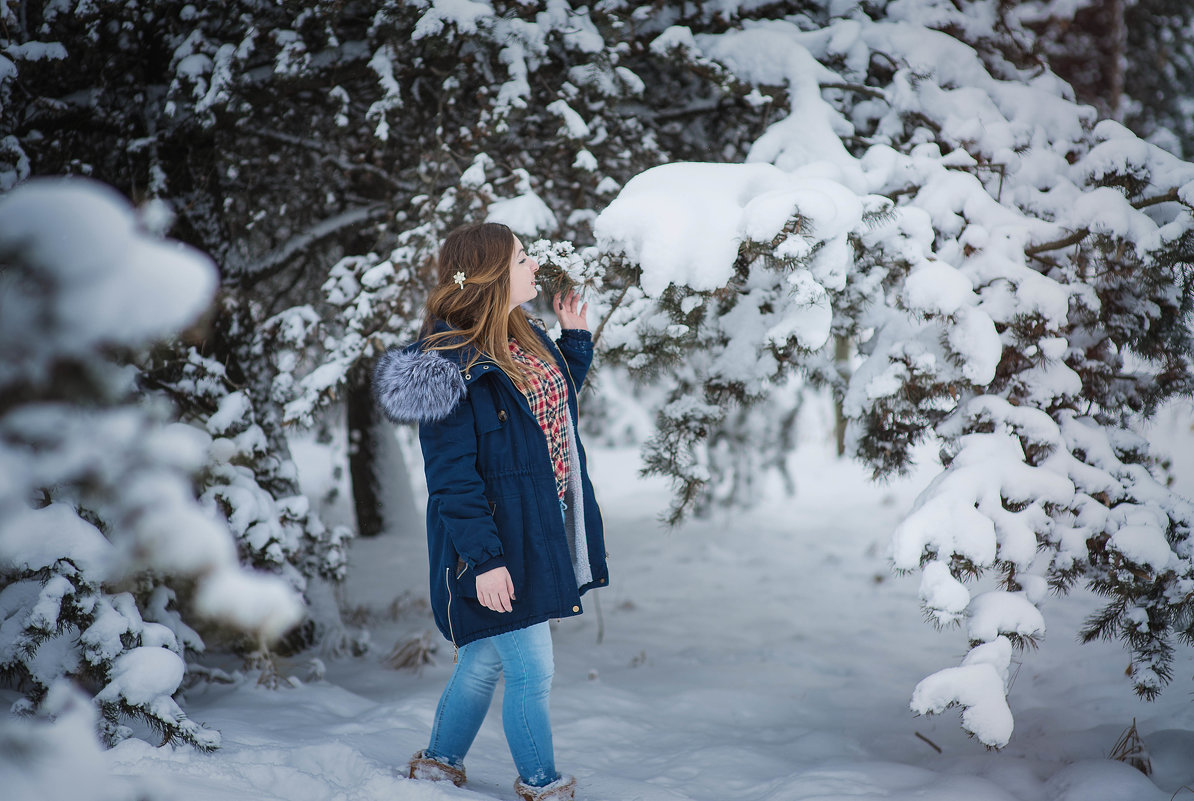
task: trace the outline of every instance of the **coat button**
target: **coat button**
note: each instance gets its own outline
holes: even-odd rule
[[[578,612],[580,611],[580,607],[574,605],[572,609],[573,613]]]
[[[504,410],[499,410],[497,415],[498,421],[504,423],[507,419],[507,412]]]

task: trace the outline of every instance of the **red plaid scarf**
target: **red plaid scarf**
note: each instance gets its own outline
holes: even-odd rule
[[[567,385],[560,369],[553,363],[544,362],[533,354],[522,349],[512,338],[508,343],[513,360],[529,368],[527,385],[524,391],[531,409],[545,434],[556,481],[558,497],[563,498],[566,490],[569,472],[567,419]]]

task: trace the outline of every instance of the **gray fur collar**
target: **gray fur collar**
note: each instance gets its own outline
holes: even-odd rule
[[[458,364],[437,351],[422,351],[413,346],[406,348],[390,348],[378,360],[374,368],[372,387],[376,402],[387,418],[394,423],[430,422],[441,420],[449,415],[466,395],[467,389]]]

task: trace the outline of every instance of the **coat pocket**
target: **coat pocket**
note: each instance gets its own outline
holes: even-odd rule
[[[476,572],[461,559],[457,558],[456,562],[450,569],[451,579],[456,588],[455,593],[461,597],[473,599],[477,598],[476,583]]]
[[[499,400],[499,393],[494,392],[490,382],[479,381],[475,383],[471,390],[471,401],[473,406],[475,430],[479,436],[492,433],[505,427],[509,421],[509,412]]]
[[[537,515],[533,507],[523,498],[519,496],[498,497],[493,503],[493,515],[503,546],[503,552],[515,591],[516,598],[523,599],[531,567],[530,562],[532,555],[526,550],[532,527],[538,526]]]

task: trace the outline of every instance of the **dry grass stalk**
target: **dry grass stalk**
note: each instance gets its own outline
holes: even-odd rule
[[[429,631],[412,638],[403,643],[396,644],[394,648],[381,662],[392,669],[411,669],[420,674],[424,665],[433,664],[432,655],[436,652],[438,647]]]
[[[1127,728],[1117,741],[1109,755],[1111,759],[1123,762],[1137,769],[1147,776],[1151,776],[1152,770],[1151,763],[1146,749],[1137,729],[1135,718],[1131,726]]]

